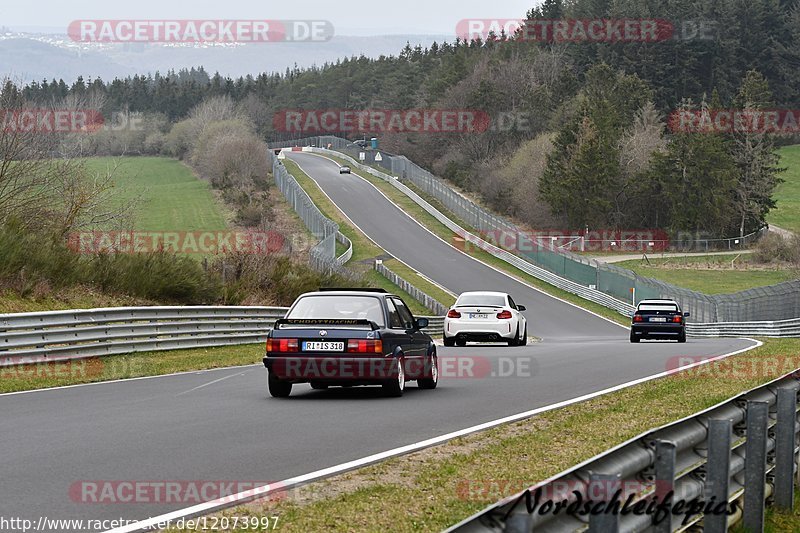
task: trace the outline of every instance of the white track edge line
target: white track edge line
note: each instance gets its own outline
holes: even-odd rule
[[[474,433],[501,425],[526,419],[542,413],[578,403],[692,368],[752,350],[763,345],[761,341],[750,338],[745,338],[755,343],[751,346],[674,369],[634,380],[598,391],[531,410],[497,419],[443,435],[392,449],[365,457],[249,490],[234,495],[163,514],[107,531],[106,533],[131,533],[146,530],[151,530],[154,526],[178,519],[190,517],[211,511],[217,511],[254,500],[280,490],[284,490],[372,464],[383,460],[417,451]]]

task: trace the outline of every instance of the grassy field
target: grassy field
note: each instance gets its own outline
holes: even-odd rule
[[[774,365],[775,358],[782,357],[795,366],[800,343],[798,339],[773,340],[756,349],[734,356],[729,364],[708,367],[704,372],[691,370],[631,387],[564,408],[543,413],[527,420],[457,439],[445,444],[327,479],[290,492],[283,497],[247,504],[222,513],[229,516],[278,516],[280,531],[312,531],[333,529],[342,524],[351,531],[439,531],[459,521],[490,504],[651,429],[688,416],[782,375],[785,365]],[[772,512],[770,519],[779,529],[790,518]],[[751,371],[731,371],[730,368],[745,368]],[[493,482],[491,490],[485,490],[488,482]]]
[[[777,189],[773,197],[777,200],[777,207],[770,212],[767,217],[767,222],[795,232],[800,232],[800,145],[782,147],[779,151],[781,158],[781,166],[788,169],[781,176],[785,181]]]
[[[187,166],[177,160],[159,157],[104,157],[87,159],[87,168],[90,172],[99,173],[113,172],[113,179],[117,193],[114,199],[122,205],[137,201],[133,229],[148,231],[168,230],[173,231],[221,230],[227,227],[221,208],[215,200],[208,183],[197,178]]]
[[[679,286],[709,294],[718,294],[731,293],[756,287],[770,285],[798,278],[798,272],[790,269],[774,269],[762,268],[749,262],[747,255],[730,255],[661,258],[651,259],[649,264],[640,260],[633,260],[614,263],[614,265],[632,270],[642,276],[654,278]],[[730,266],[733,260],[735,267]]]

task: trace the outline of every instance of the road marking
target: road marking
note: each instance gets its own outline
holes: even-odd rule
[[[50,391],[73,388],[89,386],[105,385],[123,382],[129,382],[150,379],[164,378],[192,374],[196,374],[241,368],[256,367],[264,366],[262,362],[246,365],[239,365],[207,369],[185,371],[159,375],[149,376],[143,376],[127,378],[122,378],[114,380],[84,383],[44,388],[19,391],[4,393],[0,393],[0,397],[15,395],[36,393]]]
[[[443,239],[438,235],[418,221],[394,202],[376,186],[368,180],[358,174],[354,174],[358,177],[374,188],[380,194],[391,204],[414,222],[446,245],[462,254],[470,259],[480,263],[510,278],[527,287],[556,300],[574,307],[624,329],[630,330],[630,328],[590,310],[584,308],[572,302],[568,301],[549,293],[542,289],[538,288],[510,273],[487,263],[470,255],[454,246]],[[308,152],[308,154],[328,160],[338,165],[334,160],[324,155]],[[306,173],[317,184],[318,188],[322,189],[313,177]],[[293,160],[299,167],[299,163]],[[512,264],[508,266],[514,268]],[[337,207],[337,209],[342,210]],[[544,283],[548,282],[542,281]]]
[[[107,533],[130,533],[148,530],[159,524],[208,514],[264,497],[272,493],[293,488],[315,481],[360,468],[394,457],[410,453],[441,444],[453,439],[465,436],[498,426],[527,419],[539,414],[578,403],[633,386],[745,352],[764,345],[761,341],[748,338],[754,345],[702,361],[635,380],[574,398],[494,420],[436,437],[403,446],[358,459],[283,480],[219,499],[174,511],[107,531]]]
[[[231,374],[211,381],[188,390],[180,393],[176,394],[176,397],[201,389],[214,384],[228,379],[234,377],[245,375],[248,372],[240,372],[242,373]]]

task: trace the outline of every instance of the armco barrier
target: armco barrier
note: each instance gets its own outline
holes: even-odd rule
[[[643,277],[630,270],[604,263],[588,257],[540,243],[528,251],[516,250],[517,256],[530,263],[559,277],[585,287],[592,287],[614,299],[627,302],[634,288],[637,301],[645,298],[666,297],[676,299],[685,310],[691,313],[690,321],[707,323],[716,322],[783,320],[800,317],[800,280],[751,289],[732,294],[708,295],[680,287],[652,278]],[[362,164],[359,168],[383,179],[391,174],[395,181],[400,177],[439,201],[451,212],[477,231],[504,239],[524,235],[513,223],[486,210],[441,180],[404,157],[381,152],[383,160],[375,161],[376,150],[363,150],[343,139],[331,136],[321,136],[275,143],[274,147],[303,146],[305,150],[313,151],[318,147],[328,146],[334,150],[327,153],[352,161],[357,152],[364,153],[367,162],[386,169],[387,173]],[[766,227],[743,237],[716,240],[722,249],[739,249],[757,239],[766,232]],[[708,251],[710,239],[692,238],[690,242]],[[616,243],[623,245],[626,240]]]
[[[264,342],[275,321],[284,316],[289,308],[283,307],[230,306],[160,306],[156,307],[123,307],[8,314],[0,314],[0,366],[57,361],[145,351],[154,351],[257,343]],[[430,323],[424,331],[434,335],[441,335],[444,317],[427,317]]]
[[[731,525],[741,521],[747,531],[763,531],[765,498],[770,498],[782,509],[791,509],[794,493],[794,480],[797,469],[798,419],[798,377],[792,374],[687,418],[643,434],[525,490],[498,502],[449,529],[452,533],[513,532],[567,532],[588,530],[606,533],[648,531],[660,533],[702,529],[709,532],[724,532]],[[647,505],[654,500],[669,503],[667,509],[676,510],[679,501],[702,503],[699,513],[690,516],[685,504],[683,510],[658,523],[653,520],[655,514],[629,512],[640,501]],[[603,513],[583,515],[564,511],[576,501],[611,502],[617,489],[623,491],[619,498],[620,510],[629,497],[628,513]],[[548,499],[566,503],[560,513],[542,512]],[[729,515],[707,511],[704,504],[710,501],[724,505]],[[482,490],[478,481],[474,487],[463,487],[466,498]],[[530,511],[537,489],[542,493],[538,508]],[[672,498],[665,498],[673,490]]]
[[[566,279],[546,269],[537,266],[525,259],[496,246],[467,231],[393,176],[384,173],[361,163],[342,153],[320,148],[306,148],[307,151],[344,159],[353,167],[386,181],[409,197],[440,222],[466,242],[489,253],[526,273],[561,289],[614,310],[625,316],[630,316],[636,307],[606,293]],[[683,292],[695,294],[699,298],[684,298],[679,295],[671,294],[666,284],[659,282],[664,286],[664,290],[647,292],[636,299],[640,300],[644,297],[674,297],[695,320],[708,316],[717,319],[716,308],[724,306],[734,308],[736,295],[718,295],[708,296],[683,289]],[[800,336],[791,319],[777,321],[741,322],[737,324],[754,324],[751,328],[745,330],[747,335],[762,336]],[[689,322],[687,332],[690,336],[739,336],[733,327],[717,327],[718,322]],[[796,308],[800,315],[800,298],[791,297],[796,287],[800,289],[800,280],[779,284],[773,287],[787,287],[785,296],[792,302],[783,302],[782,308],[788,310]],[[736,294],[752,294],[766,295],[769,288],[756,288]],[[614,269],[613,265],[607,265],[606,269]],[[747,306],[746,302],[738,305]],[[713,309],[708,313],[709,306]]]
[[[375,262],[375,270],[389,280],[395,285],[399,287],[428,309],[437,315],[444,316],[447,312],[449,308],[424,292],[391,270],[379,260]]]

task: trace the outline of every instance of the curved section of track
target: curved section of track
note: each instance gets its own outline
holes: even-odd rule
[[[443,373],[439,388],[429,392],[409,386],[403,399],[382,398],[377,388],[316,390],[298,385],[288,401],[268,398],[265,371],[260,365],[0,396],[0,447],[3,453],[1,497],[3,516],[75,518],[141,519],[188,506],[196,502],[88,503],[79,490],[83,481],[164,481],[267,482],[285,479],[520,412],[591,393],[667,370],[678,355],[719,355],[750,346],[750,341],[734,339],[691,339],[686,343],[628,343],[626,329],[551,297],[465,256],[414,222],[365,181],[356,176],[340,175],[333,162],[310,154],[290,154],[352,220],[387,251],[453,292],[482,289],[507,291],[528,308],[529,333],[543,338],[543,342],[514,348],[473,345],[463,348],[439,348],[440,359],[470,360],[471,372],[454,365]]]

